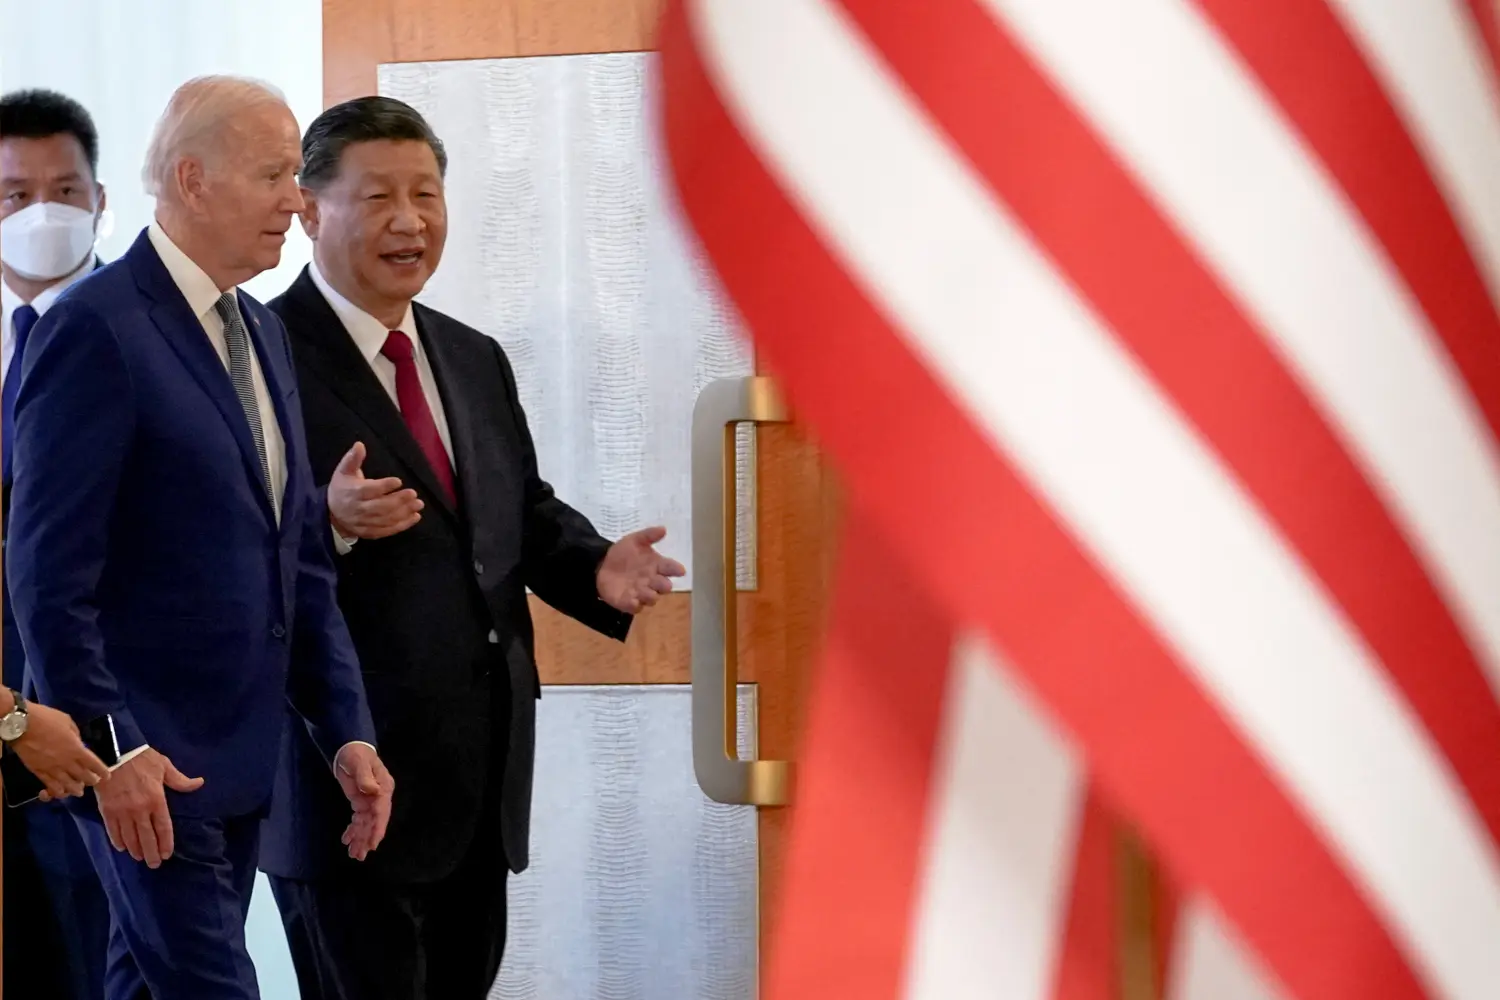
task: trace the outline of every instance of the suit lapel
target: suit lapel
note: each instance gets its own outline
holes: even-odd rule
[[[150,316],[164,338],[218,409],[238,444],[245,472],[255,486],[265,515],[274,520],[274,511],[261,486],[260,461],[249,426],[228,372],[198,318],[194,315],[144,231],[127,254],[137,285],[153,300]]]
[[[328,302],[305,270],[286,294],[286,301],[303,315],[299,338],[313,349],[304,353],[302,359],[391,452],[423,489],[424,495],[453,518],[457,516],[426,457],[411,434],[398,408]]]

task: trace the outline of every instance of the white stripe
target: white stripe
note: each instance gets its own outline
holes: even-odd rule
[[[1329,0],[1381,80],[1450,205],[1489,286],[1492,300],[1500,302],[1500,96],[1478,26],[1459,0]]]
[[[980,638],[957,642],[945,718],[945,737],[931,812],[925,873],[916,909],[905,996],[909,1000],[1049,1000],[1070,899],[1083,792],[1080,772],[1071,750],[1050,728]]]
[[[1243,944],[1207,899],[1196,896],[1183,909],[1171,954],[1167,982],[1167,1000],[1281,1000],[1285,995],[1273,978]]]
[[[706,63],[734,118],[871,300],[881,305],[999,446],[1016,458],[1042,494],[1157,625],[1361,881],[1422,974],[1450,998],[1489,1000],[1500,971],[1500,876],[1485,832],[1435,746],[1349,626],[1212,454],[988,194],[829,0],[698,0],[689,7]],[[1378,381],[1400,352],[1376,353],[1364,373]],[[1134,56],[1149,66],[1154,53],[1137,51]]]
[[[1283,354],[1324,409],[1422,557],[1500,694],[1500,524],[1500,466],[1485,422],[1405,284],[1341,192],[1300,143],[1275,107],[1189,0],[1047,0],[984,0],[1026,42],[1147,186]]]

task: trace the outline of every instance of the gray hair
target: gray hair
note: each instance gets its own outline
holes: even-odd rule
[[[223,75],[208,75],[189,80],[175,91],[153,131],[142,172],[146,194],[159,198],[170,189],[177,164],[185,157],[205,158],[216,152],[226,129],[236,113],[268,103],[286,105],[284,94],[272,85],[253,78]]]

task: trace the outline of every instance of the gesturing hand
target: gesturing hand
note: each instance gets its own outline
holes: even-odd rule
[[[612,545],[599,567],[596,580],[599,597],[618,611],[634,614],[656,602],[660,596],[672,590],[671,578],[685,576],[685,568],[677,561],[660,555],[653,547],[667,536],[664,527],[651,527],[626,536]]]
[[[328,485],[327,501],[333,525],[345,538],[376,539],[396,534],[420,522],[423,503],[414,489],[403,489],[400,478],[367,479],[361,469],[367,451],[362,442],[356,442],[338,464]]]
[[[390,819],[394,779],[373,749],[365,744],[351,743],[339,749],[335,759],[335,773],[342,789],[353,809],[352,819],[341,839],[351,858],[362,862],[383,840]]]
[[[106,765],[83,744],[78,727],[69,715],[56,709],[32,702],[27,705],[27,731],[10,746],[26,767],[46,787],[41,796],[45,801],[83,795],[84,787],[95,786],[109,774]]]
[[[177,769],[167,757],[152,749],[147,749],[118,768],[96,787],[96,796],[112,845],[154,869],[171,856],[174,849],[173,827],[166,803],[164,787],[185,793],[198,790],[205,783],[203,778],[189,778]]]

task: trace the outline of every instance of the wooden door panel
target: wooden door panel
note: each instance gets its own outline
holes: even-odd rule
[[[758,590],[739,596],[740,679],[757,682],[760,758],[796,761],[803,714],[831,600],[841,505],[838,483],[816,447],[795,423],[788,425],[763,425],[757,428]],[[763,918],[774,914],[781,883],[790,817],[788,808],[759,810],[760,888]]]
[[[323,0],[324,98],[327,105],[376,92],[376,67],[383,63],[573,54],[645,50],[652,47],[663,0],[429,0]]]
[[[543,685],[616,683],[631,684],[690,684],[690,594],[676,592],[636,618],[627,643],[621,644],[581,625],[532,596],[530,600],[537,641],[537,661]]]

